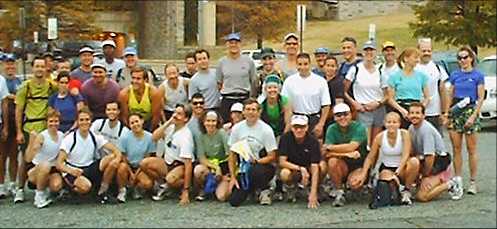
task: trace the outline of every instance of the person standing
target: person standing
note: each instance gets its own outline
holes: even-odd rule
[[[211,69],[209,66],[209,60],[210,56],[208,51],[204,49],[199,49],[195,51],[194,57],[198,70],[199,71],[194,74],[189,83],[188,93],[190,101],[195,93],[201,93],[205,100],[205,108],[208,110],[215,110],[219,109],[221,96],[217,82],[216,75],[216,69]]]
[[[165,64],[164,70],[166,77],[166,81],[162,82],[158,89],[160,95],[163,95],[164,103],[163,112],[164,114],[163,121],[168,120],[175,111],[177,103],[178,104],[186,105],[188,102],[189,79],[179,76],[179,71],[178,67],[174,64]]]
[[[80,81],[81,84],[92,78],[92,71],[91,66],[93,63],[93,55],[94,51],[91,47],[87,46],[83,46],[79,51],[79,54],[80,66],[72,71],[70,74],[71,75],[71,79],[75,79]]]
[[[390,41],[384,41],[382,45],[382,53],[384,57],[385,61],[385,63],[380,64],[379,67],[378,67],[382,75],[384,81],[387,82],[390,75],[394,72],[400,69],[397,63],[396,48],[394,43]]]
[[[450,74],[449,81],[451,86],[448,90],[448,98],[443,115],[449,119],[448,128],[454,154],[454,170],[459,186],[463,188],[462,169],[462,146],[463,136],[465,138],[469,161],[470,177],[469,187],[467,189],[468,194],[475,194],[479,191],[476,183],[478,164],[477,142],[478,140],[477,134],[481,128],[480,119],[479,119],[481,107],[484,101],[485,93],[485,80],[484,76],[479,70],[475,69],[476,56],[472,49],[466,46],[464,46],[458,49],[457,58],[460,68]],[[461,101],[465,99],[469,100],[464,107]],[[458,198],[462,198],[462,193]],[[456,106],[460,107],[457,110]]]
[[[445,100],[446,89],[445,83],[448,78],[446,71],[432,60],[432,48],[431,39],[420,39],[418,43],[418,48],[421,54],[420,62],[417,64],[415,69],[422,71],[428,76],[427,86],[430,97],[429,101],[426,107],[426,120],[429,121],[442,135],[442,118],[441,113],[444,106]]]
[[[328,48],[324,47],[320,47],[315,50],[314,55],[316,63],[316,68],[315,66],[312,70],[312,72],[322,77],[325,77],[325,72],[324,68],[325,62],[327,55],[329,55],[330,52]]]
[[[76,122],[77,111],[84,106],[83,97],[80,95],[74,95],[70,94],[68,86],[70,79],[69,72],[63,71],[57,75],[56,79],[58,86],[58,92],[50,96],[48,102],[50,107],[56,110],[61,113],[60,122],[59,127],[62,132],[65,133],[72,129],[76,127]]]
[[[190,52],[186,54],[184,61],[186,66],[184,71],[179,73],[180,75],[181,76],[185,78],[192,78],[195,74],[197,71],[197,63],[195,55],[196,55],[196,52]]]
[[[270,75],[275,75],[279,77],[282,82],[284,79],[284,73],[275,69],[275,53],[273,49],[268,47],[265,48],[261,49],[261,54],[262,66],[257,69],[257,80],[253,81],[253,87],[255,88],[257,97],[259,99],[262,94],[263,94],[264,82],[267,76]]]
[[[107,70],[106,73],[107,78],[111,79],[116,80],[116,76],[119,69],[126,67],[126,65],[124,61],[120,59],[115,58],[115,52],[116,46],[115,42],[111,39],[107,39],[109,40],[104,40],[102,43],[102,48],[104,56],[104,60],[100,62],[100,63],[104,65]]]
[[[285,79],[292,75],[296,74],[298,72],[297,67],[297,56],[299,53],[299,37],[294,33],[288,33],[284,38],[283,40],[284,42],[283,46],[286,54],[286,58],[282,60],[280,60],[276,63],[275,68],[278,71],[282,72],[284,75],[283,79]]]
[[[237,33],[231,33],[225,38],[227,50],[227,55],[223,57],[218,61],[218,65],[216,71],[217,81],[221,89],[220,91],[222,98],[220,108],[220,113],[224,121],[229,119],[229,112],[232,105],[237,102],[242,102],[251,96],[255,98],[255,91],[252,82],[256,80],[256,71],[254,62],[247,55],[241,55],[241,36]]]
[[[324,125],[330,109],[329,105],[331,104],[327,83],[325,79],[311,72],[310,67],[310,56],[306,53],[302,53],[297,56],[298,70],[299,72],[287,78],[283,84],[283,86],[281,94],[287,97],[292,105],[293,114],[306,115],[309,120],[309,131],[313,132],[317,138],[322,137]]]
[[[116,74],[116,81],[120,86],[121,89],[128,87],[132,82],[132,79],[131,72],[134,68],[139,67],[143,67],[138,64],[138,57],[136,49],[133,47],[126,47],[124,50],[124,55],[125,67],[118,70]],[[146,76],[145,82],[148,82],[148,84],[153,85],[153,81],[154,75],[153,71],[150,69],[145,69],[147,73]]]

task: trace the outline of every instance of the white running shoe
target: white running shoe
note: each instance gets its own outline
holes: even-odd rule
[[[17,189],[16,190],[14,199],[14,203],[22,203],[24,200],[24,190],[19,188]]]
[[[475,181],[470,181],[469,188],[468,186],[467,193],[472,195],[476,195],[478,191],[478,188]]]
[[[462,197],[464,193],[463,187],[462,184],[462,177],[457,176],[452,178],[451,178],[455,183],[456,184],[454,188],[453,189],[453,195],[451,196],[452,200],[460,200]]]
[[[401,203],[402,203],[406,205],[412,205],[412,203],[411,196],[412,196],[409,190],[406,189],[401,192]]]
[[[117,200],[121,203],[125,203],[126,201],[126,194],[127,192],[126,187],[124,187],[120,189],[118,194],[117,196]]]

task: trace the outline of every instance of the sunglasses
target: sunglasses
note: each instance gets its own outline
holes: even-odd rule
[[[286,45],[295,45],[295,46],[299,44],[296,42],[286,42]]]
[[[350,112],[339,112],[335,114],[333,115],[338,118],[348,115]]]
[[[468,55],[464,56],[457,56],[457,60],[460,60],[458,61],[463,60],[464,60],[468,58],[470,56]]]
[[[192,102],[193,105],[204,105],[204,101],[199,101],[197,102]]]

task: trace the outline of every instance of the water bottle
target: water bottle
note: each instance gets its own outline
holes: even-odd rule
[[[463,109],[464,108],[470,103],[470,99],[469,97],[465,97],[465,98],[461,100],[450,108],[452,115],[457,115],[461,113]]]

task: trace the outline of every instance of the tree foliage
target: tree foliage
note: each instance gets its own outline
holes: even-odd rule
[[[3,34],[0,38],[0,42],[6,45],[10,45],[13,40],[20,38],[23,32],[19,25],[19,8],[24,7],[26,21],[25,22],[26,28],[24,32],[25,40],[28,42],[33,41],[33,32],[38,31],[40,41],[47,41],[47,21],[49,17],[56,17],[58,25],[58,38],[61,40],[83,40],[90,39],[92,35],[100,32],[100,28],[93,25],[94,20],[93,11],[98,8],[95,3],[95,0],[81,0],[73,1],[51,0],[33,0],[31,1],[1,1],[0,4],[5,11],[0,18],[0,30]]]
[[[232,29],[232,21],[234,24],[234,32],[241,32],[242,39],[257,39],[259,47],[263,40],[281,40],[283,35],[289,32],[294,32],[296,27],[296,6],[299,2],[290,1],[264,0],[266,1],[217,1],[217,24],[218,34],[221,39],[217,39],[222,41],[222,37],[230,33]]]
[[[424,5],[417,5],[413,6],[415,13],[416,21],[409,23],[410,28],[414,30],[414,37],[422,36],[429,37],[436,41],[442,41],[446,44],[451,45],[470,45],[476,53],[478,47],[497,47],[496,30],[496,1],[481,0],[475,1],[463,0],[441,1],[435,1],[431,0]]]

